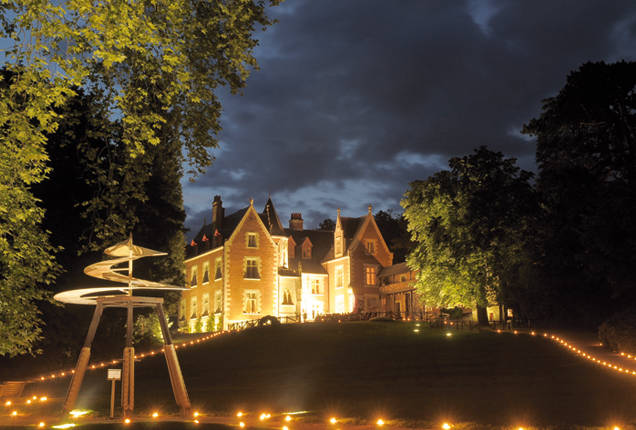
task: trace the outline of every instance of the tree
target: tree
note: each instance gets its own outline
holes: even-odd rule
[[[413,245],[410,240],[410,236],[408,232],[407,222],[403,215],[394,215],[390,208],[388,211],[381,210],[375,214],[374,218],[385,240],[394,254],[394,263],[404,262]]]
[[[318,227],[320,230],[333,231],[335,230],[335,221],[329,218],[326,218],[320,223]]]
[[[545,211],[537,232],[542,244],[543,252],[539,261],[544,281],[550,285],[555,294],[555,305],[561,316],[569,315],[571,320],[595,325],[614,308],[636,304],[636,283],[631,272],[636,262],[636,227],[633,222],[636,213],[636,63],[621,62],[610,64],[599,62],[585,64],[568,75],[566,83],[559,94],[544,101],[541,115],[524,126],[523,132],[537,138],[538,187]]]
[[[110,182],[101,199],[86,202],[85,214],[97,214],[103,222],[99,223],[95,244],[116,237],[119,231],[129,227],[136,219],[128,203],[143,203],[147,175],[122,174],[121,170],[142,172],[155,156],[143,157],[152,147],[162,144],[161,134],[173,136],[172,145],[178,142],[178,151],[171,147],[167,151],[180,161],[183,153],[193,176],[202,172],[214,160],[207,150],[217,146],[221,105],[214,92],[220,86],[227,86],[233,94],[244,87],[251,70],[258,67],[252,53],[257,41],[253,35],[256,25],[265,28],[273,23],[265,14],[266,0],[231,0],[223,2],[166,1],[135,1],[131,2],[76,0],[57,1],[9,0],[0,5],[1,36],[13,43],[6,53],[13,78],[0,87],[0,128],[2,132],[1,162],[0,235],[4,289],[11,301],[31,302],[45,294],[36,287],[38,282],[52,282],[54,275],[53,249],[40,225],[43,216],[30,187],[44,180],[49,172],[47,165],[46,137],[56,132],[62,118],[59,111],[80,87],[100,97],[106,118],[119,124],[119,145],[107,145],[88,154],[95,162],[95,185],[100,185],[119,175],[125,182]],[[0,354],[26,352],[38,335],[38,321],[35,308],[31,306],[29,315],[19,322],[9,320],[13,314],[9,312],[0,329],[7,349],[0,349]],[[118,187],[125,195],[116,200],[110,191]],[[108,204],[115,201],[119,205],[110,211]],[[280,0],[269,0],[268,5],[276,5]],[[18,289],[18,284],[29,285],[24,290]]]
[[[504,159],[503,154],[481,147],[473,154],[460,158],[454,158],[449,161],[450,171],[440,171],[426,180],[412,182],[401,203],[415,247],[407,258],[407,263],[411,269],[418,271],[416,285],[421,294],[436,305],[446,307],[458,305],[477,306],[480,324],[487,323],[486,306],[491,303],[500,302],[506,297],[506,292],[523,262],[518,259],[525,254],[520,252],[526,230],[528,215],[534,213],[534,192],[530,183],[531,173],[518,169],[514,159]]]
[[[44,213],[29,188],[46,174],[47,168],[39,153],[31,151],[29,146],[19,144],[24,140],[28,140],[30,136],[11,134],[16,133],[15,128],[4,126],[0,128],[2,144],[0,144],[0,355],[12,356],[26,352],[33,352],[32,345],[40,336],[42,323],[38,316],[37,301],[48,299],[48,293],[42,288],[53,280],[58,268],[53,258],[55,248],[50,245],[48,232],[40,228]],[[21,109],[21,101],[25,96],[21,93],[16,93],[14,99],[3,103],[3,108],[17,111]],[[14,84],[15,75],[4,70],[1,76],[0,86],[4,89]],[[25,118],[18,114],[11,120],[18,122]]]

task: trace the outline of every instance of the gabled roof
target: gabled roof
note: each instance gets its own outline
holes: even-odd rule
[[[219,243],[215,244],[215,240],[216,228],[212,223],[208,224],[204,224],[194,238],[194,242],[198,245],[196,248],[190,246],[186,247],[186,259],[208,251],[222,245],[232,234],[249,208],[249,206],[237,211],[227,216],[224,216],[218,233],[222,236],[217,239]],[[204,234],[208,241],[203,241]]]
[[[270,196],[267,201],[263,212],[259,215],[270,233],[270,234],[282,236],[286,234],[275,209],[272,201]]]

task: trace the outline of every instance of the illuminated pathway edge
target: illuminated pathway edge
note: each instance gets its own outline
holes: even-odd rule
[[[98,419],[87,419],[80,422],[76,421],[77,425],[92,423],[120,423],[124,425],[133,422],[156,422],[154,421],[218,424],[241,428],[257,425],[261,428],[275,428],[284,430],[346,427],[348,429],[361,430],[382,427],[389,427],[397,430],[403,428],[398,422],[380,418],[369,424],[355,424],[349,419],[336,419],[328,424],[338,424],[338,426],[328,425],[323,422],[301,422],[301,417],[293,415],[306,413],[307,411],[280,413],[268,422],[272,417],[271,413],[256,413],[238,412],[235,417],[208,415],[204,412],[195,411],[190,419],[186,417],[179,419],[172,416],[161,417],[156,413],[152,415],[142,415],[129,417],[127,422],[123,418],[114,420]],[[636,369],[624,365],[618,362],[600,358],[596,355],[590,354],[575,343],[562,336],[548,332],[509,330],[492,330],[497,334],[507,334],[536,336],[551,341],[583,359],[596,364],[601,367],[632,377],[636,377]],[[15,419],[4,422],[0,421],[0,427],[8,425],[20,425],[53,428],[50,424],[38,425],[43,422],[31,416],[20,417],[20,412],[16,411]],[[217,337],[235,331],[221,331],[176,344],[175,348],[187,348],[213,339]],[[53,372],[24,381],[35,383],[54,380],[72,375],[74,370]],[[94,370],[122,362],[120,358],[90,364],[89,369]],[[134,359],[139,360],[159,355],[163,352],[162,348],[135,355]],[[628,360],[636,363],[636,354],[607,352],[620,360]],[[452,429],[455,425],[444,423],[439,426],[433,426],[429,428]],[[8,399],[4,404],[5,410],[16,408]],[[59,422],[60,417],[54,418],[48,417],[50,422]],[[502,426],[517,430],[524,427],[518,427]],[[613,430],[621,428],[614,425]],[[248,420],[248,414],[253,417]],[[40,397],[41,401],[47,397]]]

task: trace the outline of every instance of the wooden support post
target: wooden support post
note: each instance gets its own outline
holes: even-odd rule
[[[170,379],[176,403],[180,406],[184,417],[190,414],[191,409],[191,405],[185,385],[175,349],[171,339],[166,318],[161,304],[157,304],[156,308],[158,315],[164,342],[164,351]]]
[[[83,378],[87,368],[91,352],[91,347],[103,310],[102,304],[98,300],[85,340],[84,345],[81,350],[78,359],[67,393],[63,407],[64,411],[68,412],[73,409],[82,384]]]
[[[112,380],[111,381],[111,390],[110,409],[110,413],[109,415],[110,419],[114,419],[114,412],[115,396],[116,380],[114,379]]]
[[[133,306],[130,302],[127,307],[126,345],[123,352],[122,386],[122,396],[121,400],[123,415],[128,416],[134,410],[134,351],[132,333],[133,335]]]

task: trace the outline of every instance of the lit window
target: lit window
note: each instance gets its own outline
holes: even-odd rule
[[[185,299],[181,299],[180,302],[179,319],[181,320],[185,320],[187,311],[186,310],[186,301]]]
[[[365,268],[366,282],[367,285],[375,285],[376,283],[376,268],[373,266],[366,266]]]
[[[197,266],[193,266],[191,270],[191,277],[190,284],[191,288],[193,288],[197,286]]]
[[[335,252],[336,256],[340,256],[342,253],[342,238],[341,236],[337,236],[335,240]]]
[[[245,291],[244,296],[244,306],[243,313],[248,314],[254,314],[258,313],[258,307],[259,291]]]
[[[215,293],[214,299],[215,301],[214,305],[215,313],[221,313],[222,311],[222,291],[218,289]]]
[[[208,316],[209,314],[209,294],[204,294],[202,300],[202,316]]]
[[[222,262],[221,258],[217,258],[215,261],[215,280],[221,279],[222,277]]]
[[[375,253],[375,240],[367,240],[366,243],[366,250],[367,254],[372,255],[376,254]]]
[[[258,262],[256,258],[246,258],[245,273],[244,278],[251,279],[259,279],[258,264]]]
[[[197,316],[197,299],[196,297],[192,297],[191,300],[191,308],[190,317],[192,318],[196,318]]]
[[[252,248],[257,248],[258,246],[257,234],[255,233],[247,233],[247,247]]]
[[[343,265],[338,265],[340,266],[336,266],[335,277],[335,283],[336,281],[335,287],[338,288],[342,288],[344,285],[344,278]]]
[[[312,294],[322,294],[321,291],[321,284],[320,279],[313,279],[312,278],[311,283]]]
[[[283,300],[282,304],[285,305],[293,305],[294,303],[292,298],[292,294],[290,289],[286,288],[285,289],[283,293]]]
[[[206,284],[209,283],[209,263],[205,263],[204,265],[203,272],[202,284]]]

